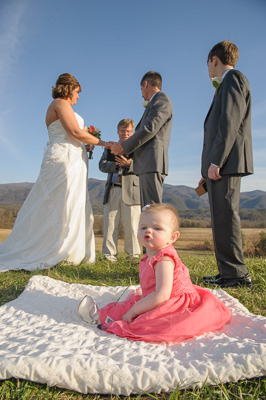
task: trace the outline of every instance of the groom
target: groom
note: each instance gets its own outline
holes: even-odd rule
[[[165,177],[168,173],[168,150],[171,132],[173,113],[173,109],[171,101],[167,95],[161,91],[162,82],[162,78],[160,74],[153,71],[149,71],[143,77],[141,81],[141,88],[142,94],[146,108],[141,120],[138,124],[133,135],[122,143],[113,143],[110,150],[116,155],[122,154],[131,155],[134,165],[133,169],[134,173],[139,176],[141,204],[142,207],[148,204],[162,202],[163,184]]]
[[[216,93],[204,123],[204,141],[202,155],[202,177],[199,184],[206,182],[208,191],[211,212],[213,236],[215,251],[219,273],[215,276],[203,276],[204,282],[222,287],[251,286],[251,279],[244,261],[242,249],[241,227],[239,213],[240,187],[241,177],[253,173],[252,139],[251,134],[251,95],[248,80],[241,72],[234,69],[239,55],[238,48],[227,40],[215,45],[209,53],[207,61],[209,75],[216,89]]]

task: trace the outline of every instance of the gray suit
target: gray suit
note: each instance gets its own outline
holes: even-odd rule
[[[133,172],[133,160],[129,167],[123,167],[122,182],[121,186],[117,183],[113,184],[113,175],[118,172],[118,167],[114,161],[107,161],[108,150],[105,149],[99,163],[99,169],[103,172],[108,173],[104,195],[104,226],[103,249],[103,253],[106,258],[111,261],[116,261],[118,252],[118,240],[120,228],[120,220],[122,220],[124,231],[124,249],[129,258],[137,258],[140,254],[140,249],[137,237],[138,224],[141,211],[140,204],[139,178]]]
[[[140,121],[137,126],[133,135],[121,144],[126,154],[129,155],[132,153],[134,164],[133,168],[135,173],[139,176],[140,182],[141,202],[142,206],[153,202],[157,203],[162,201],[162,187],[165,176],[168,174],[168,150],[170,139],[173,114],[173,109],[172,104],[168,96],[161,91],[153,96],[146,109]]]
[[[206,178],[211,211],[213,236],[216,256],[219,272],[224,279],[241,278],[248,272],[244,262],[242,249],[241,228],[239,213],[240,182],[241,177],[253,173],[252,139],[251,134],[251,95],[248,80],[242,73],[236,70],[231,70],[226,74],[220,87],[212,103],[204,123],[204,141],[202,155],[202,176]],[[208,178],[208,170],[211,164],[218,165],[222,179],[212,180]]]

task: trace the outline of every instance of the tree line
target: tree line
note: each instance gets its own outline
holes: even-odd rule
[[[210,213],[209,209],[200,209],[194,210],[188,209],[190,210],[179,210],[180,222],[180,227],[199,228],[207,228],[211,227],[211,222]],[[241,209],[240,213],[242,228],[266,228],[266,209]],[[0,205],[0,229],[11,229],[13,226],[20,208],[20,206],[6,205]],[[94,205],[96,206],[92,206],[95,217],[95,230],[102,233],[103,225],[103,207],[99,205]]]

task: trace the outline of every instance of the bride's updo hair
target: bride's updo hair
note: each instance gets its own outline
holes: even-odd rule
[[[74,76],[68,73],[64,73],[59,76],[56,82],[56,83],[55,87],[52,87],[52,96],[54,99],[59,98],[71,98],[72,96],[73,91],[77,88],[79,88],[79,92],[81,91],[81,87],[79,83]]]

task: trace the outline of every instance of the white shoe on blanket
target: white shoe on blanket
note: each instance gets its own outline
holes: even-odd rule
[[[78,308],[79,313],[83,320],[88,323],[94,325],[98,324],[98,308],[95,301],[91,296],[87,295],[83,297],[83,298],[80,302]]]

